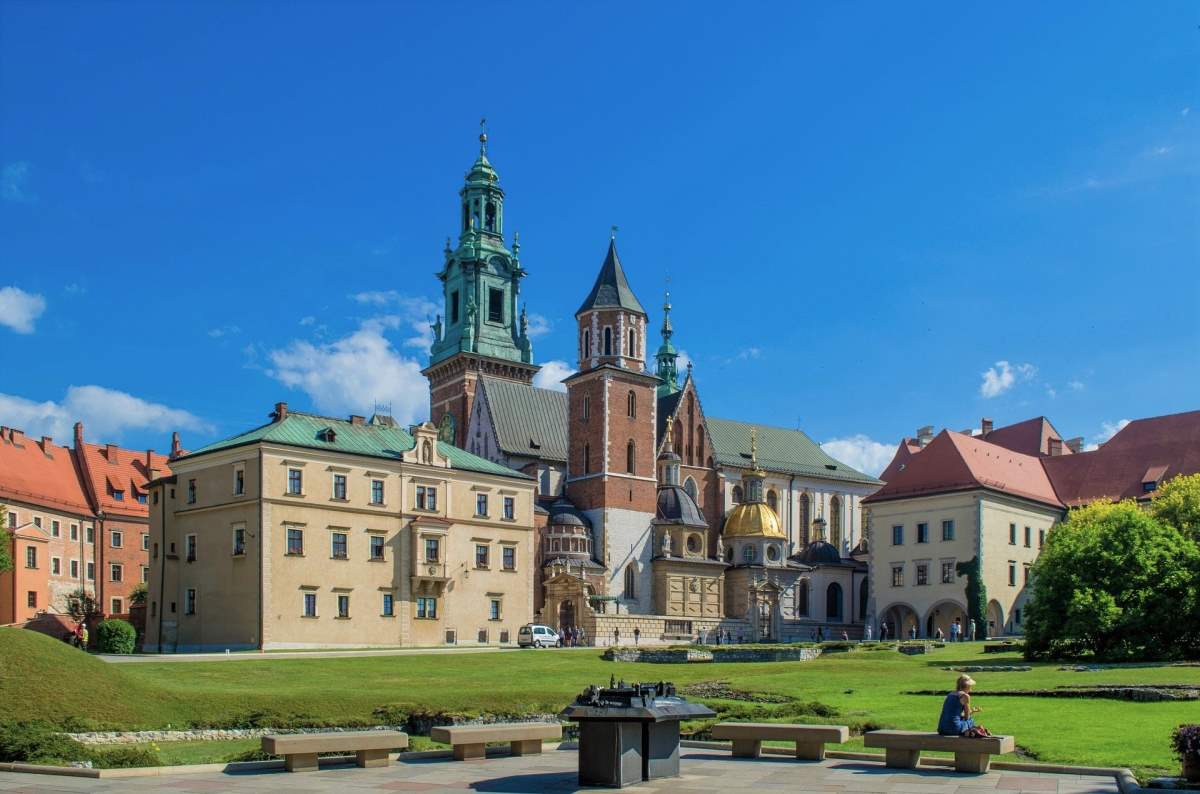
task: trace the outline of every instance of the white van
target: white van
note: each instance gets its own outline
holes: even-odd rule
[[[526,624],[518,630],[518,646],[523,647],[554,647],[559,644],[560,638],[556,631],[547,626],[538,624]]]

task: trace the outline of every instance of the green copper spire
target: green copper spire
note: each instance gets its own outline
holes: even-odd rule
[[[437,275],[444,287],[445,320],[440,314],[433,325],[434,339],[430,353],[430,363],[435,364],[461,351],[532,364],[532,348],[525,323],[520,323],[518,312],[520,281],[527,274],[518,261],[519,245],[515,236],[511,252],[505,245],[503,236],[504,194],[498,175],[487,157],[488,138],[485,120],[481,120],[479,155],[466,175],[460,194],[461,219],[458,246],[452,249],[447,240],[443,268]]]
[[[660,397],[675,393],[680,390],[678,383],[677,362],[678,354],[671,341],[673,330],[670,320],[670,313],[671,307],[669,290],[665,294],[664,307],[664,317],[661,332],[663,341],[656,354],[657,368],[656,373],[662,382],[657,388],[657,395]]]

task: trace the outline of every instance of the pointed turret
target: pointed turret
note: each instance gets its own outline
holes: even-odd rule
[[[587,311],[599,309],[621,309],[639,314],[645,317],[646,313],[629,285],[619,258],[615,243],[615,228],[606,256],[592,290],[576,313],[576,317]]]
[[[657,397],[662,397],[679,391],[677,365],[678,353],[672,343],[673,330],[670,319],[671,304],[669,291],[666,291],[663,308],[664,313],[661,331],[662,342],[655,356],[657,364],[656,372],[661,381],[657,389]]]

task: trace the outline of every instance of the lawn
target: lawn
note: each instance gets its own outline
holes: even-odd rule
[[[198,726],[375,724],[389,715],[423,712],[517,714],[558,712],[586,684],[607,682],[611,674],[630,681],[668,679],[679,685],[720,680],[739,690],[788,696],[796,702],[761,705],[736,701],[707,701],[728,719],[774,719],[930,730],[936,723],[941,697],[900,694],[909,690],[950,690],[956,675],[941,668],[963,664],[1014,663],[1014,654],[983,654],[980,645],[953,645],[926,656],[908,657],[889,650],[833,654],[811,662],[662,665],[604,662],[595,649],[316,659],[245,658],[228,661],[107,665],[33,632],[0,631],[0,719],[48,718],[61,724],[129,729]],[[1169,734],[1177,724],[1197,720],[1197,702],[1143,703],[1093,699],[988,698],[986,690],[1051,688],[1066,684],[1127,683],[1200,683],[1200,667],[1165,667],[1083,672],[1059,671],[1056,665],[1035,665],[1031,672],[975,673],[980,721],[997,733],[1013,733],[1021,750],[1038,761],[1133,768],[1140,774],[1179,770],[1169,748]],[[813,716],[824,711],[810,702],[834,709],[829,717]],[[846,748],[861,748],[861,738],[853,738]]]

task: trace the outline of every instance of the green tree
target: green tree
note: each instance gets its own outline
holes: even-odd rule
[[[1155,494],[1150,507],[1151,513],[1162,522],[1174,527],[1200,543],[1200,473],[1184,476],[1178,476],[1165,483]]]
[[[96,647],[100,653],[117,654],[132,654],[135,648],[136,640],[136,631],[130,623],[119,619],[106,619],[98,625],[96,631]]]
[[[1130,500],[1119,503],[1097,503],[1071,511],[1068,520],[1053,531],[1032,571],[1031,599],[1026,608],[1026,654],[1031,658],[1058,658],[1091,654],[1104,659],[1150,659],[1200,656],[1200,547],[1176,528],[1162,522]]]
[[[148,598],[148,587],[146,583],[142,582],[137,584],[130,593],[129,597],[131,605],[145,605]]]
[[[93,594],[85,589],[80,588],[64,596],[64,611],[78,623],[90,620],[100,614],[100,608]]]
[[[7,527],[7,518],[8,512],[5,505],[0,505],[0,573],[11,571],[13,569],[12,548],[12,528]]]

